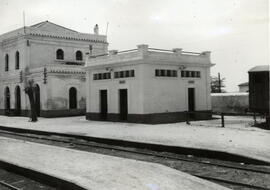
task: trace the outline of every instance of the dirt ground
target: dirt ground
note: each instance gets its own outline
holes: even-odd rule
[[[259,117],[261,116],[256,116],[256,123],[253,116],[224,116],[224,121],[225,127],[234,128],[244,129],[249,130],[263,129],[267,129],[266,123],[265,122],[265,118]],[[190,122],[192,126],[196,126],[215,127],[222,127],[221,120],[221,116],[219,115],[213,115],[213,119],[211,120],[196,121],[192,121]],[[270,129],[270,127],[267,128]]]

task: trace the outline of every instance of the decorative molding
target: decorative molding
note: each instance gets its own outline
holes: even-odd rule
[[[85,37],[86,38],[82,37],[75,37],[60,35],[62,36],[58,35],[50,34],[32,33],[31,31],[30,35],[35,36],[45,37],[54,38],[58,38],[70,40],[78,40],[91,42],[98,43],[104,43],[106,44],[109,43],[105,40],[90,39]]]
[[[48,69],[44,68],[43,75],[44,79],[43,77],[43,83],[46,84],[47,82],[47,70]]]
[[[58,69],[51,69],[51,71],[50,69],[48,73],[55,73],[70,74],[84,74],[87,72],[81,71],[76,71],[72,70],[74,71],[70,70]]]

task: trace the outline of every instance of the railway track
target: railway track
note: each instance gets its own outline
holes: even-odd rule
[[[163,152],[140,148],[128,147],[124,147],[117,145],[107,144],[94,142],[79,138],[56,135],[43,135],[27,133],[22,133],[0,130],[0,135],[11,138],[20,139],[33,142],[40,143],[69,148],[85,151],[98,153],[143,161],[159,163],[184,172],[188,173],[197,177],[211,181],[233,189],[242,190],[249,190],[253,189],[264,190],[270,190],[270,165],[256,165],[247,163],[227,161],[218,159],[207,158],[190,155],[182,155],[169,152]]]
[[[16,187],[11,184],[7,183],[3,181],[0,181],[0,189],[3,190],[22,190]]]
[[[24,176],[2,168],[0,168],[0,190],[56,190],[56,188],[55,188],[43,183]]]

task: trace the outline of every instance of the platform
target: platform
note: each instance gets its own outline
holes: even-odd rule
[[[148,143],[175,146],[201,149],[205,150],[222,151],[226,153],[230,153],[268,162],[270,163],[270,131],[252,127],[248,124],[252,122],[252,118],[248,117],[235,117],[231,116],[225,117],[225,128],[220,127],[220,124],[218,120],[214,120],[191,122],[191,126],[184,123],[164,124],[154,125],[138,124],[111,122],[107,122],[89,121],[82,117],[50,118],[39,118],[39,121],[35,123],[28,122],[28,118],[22,117],[12,117],[0,116],[0,126],[6,126],[16,128],[30,129],[35,130],[53,132],[102,138],[126,140],[127,141]]]
[[[199,189],[210,190],[226,190],[227,188],[218,185],[198,178],[182,172],[157,164],[127,159],[87,152],[41,144],[0,137],[0,161],[8,162],[18,166],[40,172],[52,176],[63,179],[78,185],[86,189],[97,190],[153,190],[160,190],[164,189],[169,190],[195,190]]]

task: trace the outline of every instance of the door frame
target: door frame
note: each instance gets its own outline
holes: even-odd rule
[[[188,106],[188,112],[195,112],[196,110],[196,88],[194,87],[188,87],[187,93],[188,95],[187,94],[188,100],[187,99]],[[195,113],[190,113],[188,114],[191,119],[195,119]],[[190,102],[191,100],[192,104],[191,106]],[[192,99],[192,100],[190,99],[191,97]]]
[[[108,113],[108,90],[106,89],[100,89],[99,92],[99,107],[100,115],[100,119],[105,120],[107,119]],[[107,92],[104,95],[106,94],[106,96],[103,97],[102,92]],[[105,97],[106,97],[105,103],[104,101],[103,103],[103,98]],[[105,105],[105,107],[102,106]]]
[[[15,88],[15,93],[14,91],[15,99],[15,114],[16,116],[20,116],[21,114],[21,91],[20,86],[17,85]]]
[[[128,88],[120,88],[119,90],[118,88],[118,92],[119,106],[119,119],[122,121],[127,121],[128,119]],[[124,99],[126,99],[125,103],[126,101],[126,106],[123,107],[123,105],[121,105],[121,102],[124,101],[124,100],[121,101],[121,91],[125,91],[126,93],[126,98]]]

